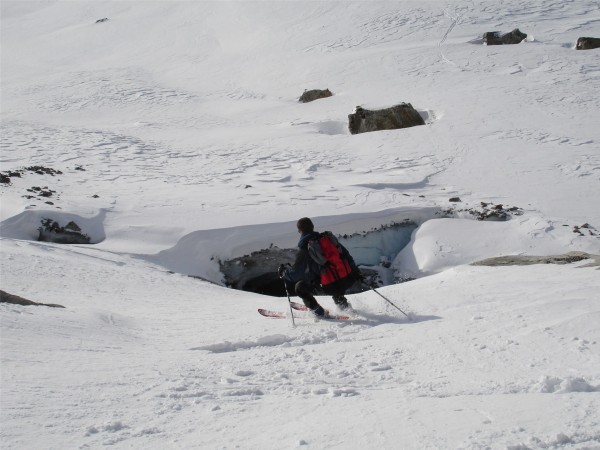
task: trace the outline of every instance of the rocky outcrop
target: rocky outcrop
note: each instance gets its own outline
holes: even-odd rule
[[[517,28],[508,33],[501,35],[498,31],[491,32],[487,32],[483,34],[483,42],[487,45],[504,45],[517,44],[521,42],[527,38],[527,34],[523,33]]]
[[[455,217],[459,213],[467,213],[473,216],[476,220],[485,221],[504,221],[508,220],[513,216],[519,216],[523,214],[523,209],[515,206],[507,206],[500,204],[495,204],[484,202],[480,202],[480,206],[476,206],[459,209],[454,206],[448,209],[444,210],[444,214],[449,217]],[[452,197],[449,201],[453,203],[460,203],[461,201],[459,197]]]
[[[299,102],[305,103],[324,98],[330,97],[334,94],[328,89],[322,90],[316,89],[314,90],[305,90],[299,99]]]
[[[11,177],[21,178],[25,172],[30,172],[35,173],[39,175],[52,175],[50,176],[60,175],[64,172],[43,166],[30,166],[23,169],[4,172],[0,173],[0,182],[6,184],[10,184],[11,180]]]
[[[43,306],[60,308],[64,308],[64,306],[56,304],[47,304],[34,302],[18,296],[16,295],[10,294],[4,291],[0,290],[0,303],[7,303],[16,304],[24,306]]]
[[[260,250],[244,256],[230,260],[220,262],[220,269],[224,276],[226,285],[235,289],[239,289],[254,292],[265,295],[278,296],[286,296],[285,286],[282,280],[277,276],[277,270],[280,264],[290,263],[294,262],[297,250],[295,249],[281,249],[275,246],[270,247],[272,248]]]
[[[520,265],[547,264],[567,264],[589,259],[592,260],[590,263],[580,267],[600,267],[600,255],[595,255],[583,252],[574,251],[561,255],[539,256],[514,255],[491,258],[473,263],[474,266],[497,266]]]
[[[50,219],[44,219],[42,222],[42,226],[38,228],[39,234],[38,241],[58,243],[59,244],[86,244],[90,243],[90,237],[82,233],[81,228],[73,221],[69,222],[65,227],[61,227],[57,222]]]
[[[577,41],[576,46],[576,50],[586,50],[600,48],[600,38],[584,37],[580,37]]]
[[[358,106],[352,114],[348,115],[349,123],[349,130],[351,134],[356,134],[375,131],[398,129],[411,127],[419,125],[426,125],[420,114],[414,109],[410,103],[402,103],[389,108],[378,110],[368,110]]]

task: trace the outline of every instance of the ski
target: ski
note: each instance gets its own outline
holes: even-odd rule
[[[287,313],[279,311],[273,311],[260,308],[259,307],[258,311],[260,314],[266,317],[273,318],[286,318],[290,316]]]
[[[328,312],[328,315],[323,317],[318,317],[311,314],[294,315],[293,318],[305,319],[309,319],[311,318],[319,320],[337,320],[344,321],[352,319],[348,316],[342,315],[332,314]],[[262,316],[270,318],[277,318],[282,319],[290,317],[288,313],[280,311],[275,311],[259,308],[258,311]],[[307,311],[306,306],[304,310]],[[303,304],[299,306],[304,306]]]
[[[296,302],[291,301],[290,303],[292,308],[295,310],[302,311],[308,311],[308,308],[303,304]]]

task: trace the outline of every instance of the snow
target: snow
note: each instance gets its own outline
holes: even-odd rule
[[[598,50],[574,51],[578,36],[600,36],[600,9],[595,1],[302,2],[239,2],[7,1],[0,3],[2,48],[1,173],[39,165],[62,171],[54,175],[25,171],[0,188],[1,290],[38,302],[64,305],[63,309],[0,303],[1,358],[0,437],[3,449],[123,448],[482,449],[600,448],[600,278],[597,267],[586,262],[493,267],[469,265],[486,258],[508,255],[557,255],[572,251],[600,254],[600,156]],[[377,290],[412,317],[407,319],[372,290],[348,296],[356,312],[350,322],[265,319],[255,309],[288,310],[287,300],[224,288],[218,262],[271,247],[292,248],[297,243],[296,219],[311,216],[318,229],[353,236],[350,248],[369,265],[383,257],[399,277],[416,279]],[[425,127],[350,135],[346,118],[357,105],[373,109],[409,101],[426,120]],[[60,245],[35,240],[42,219],[77,223],[92,241],[85,245]],[[465,210],[478,208],[482,202],[522,208],[507,221],[478,221]],[[509,46],[482,46],[482,33],[518,29],[528,34],[526,42]],[[416,223],[412,233],[360,235],[407,220]],[[305,104],[296,102],[304,89],[331,89],[333,97]],[[27,191],[35,186],[56,191],[49,198]],[[318,297],[324,306],[335,309],[331,297]]]
[[[550,220],[532,214],[525,217],[518,217],[506,222],[490,221],[480,222],[464,219],[433,219],[426,222],[416,231],[411,243],[403,249],[394,261],[394,265],[408,276],[421,276],[425,274],[437,273],[459,265],[469,264],[485,258],[508,255],[550,255],[562,253],[566,249],[585,251],[589,247],[577,239],[573,239],[571,229],[569,234],[560,229]]]

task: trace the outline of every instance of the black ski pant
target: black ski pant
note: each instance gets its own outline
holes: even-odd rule
[[[347,306],[347,301],[344,296],[347,289],[349,289],[355,282],[357,278],[350,276],[326,286],[322,286],[324,293],[332,296],[335,304]],[[311,310],[315,310],[321,306],[317,301],[313,294],[315,291],[315,287],[313,284],[306,281],[300,281],[295,284],[294,289],[297,296],[301,298],[306,306]]]
[[[320,307],[320,306],[313,294],[314,288],[312,284],[306,281],[300,281],[295,284],[294,288],[296,295],[302,299],[304,303],[310,310],[314,310]]]
[[[344,296],[347,290],[355,283],[357,279],[355,275],[351,275],[328,285],[323,285],[322,288],[325,294],[332,296],[334,301],[337,305],[341,305],[345,304],[347,300]]]

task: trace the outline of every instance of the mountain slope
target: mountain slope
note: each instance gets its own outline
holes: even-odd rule
[[[468,265],[483,258],[507,255],[554,255],[576,250],[600,255],[600,211],[594,203],[600,194],[598,50],[574,51],[576,37],[599,35],[600,11],[596,2],[453,2],[123,2],[1,2],[2,45],[1,171],[11,182],[0,185],[1,289],[37,302],[61,304],[65,309],[0,304],[2,394],[0,404],[2,448],[357,448],[516,448],[600,448],[599,276],[590,260],[561,265],[486,267]],[[287,300],[224,288],[219,262],[271,248],[295,248],[295,220],[311,216],[319,229],[358,236],[412,219],[416,228],[408,245],[383,265],[401,277],[417,279],[377,290],[415,317],[411,322],[371,291],[349,296],[357,315],[348,323],[272,320],[257,315],[257,307],[287,311]],[[409,101],[427,122],[424,127],[350,135],[346,118],[357,105],[372,109]],[[91,239],[90,245],[63,245],[36,241],[43,219],[77,223]],[[529,35],[525,43],[498,47],[481,45],[483,31],[509,31],[516,27]],[[508,221],[477,221],[483,204],[514,211]],[[330,88],[334,96],[304,105],[296,101],[305,89]],[[386,239],[369,238],[359,251],[384,250]],[[318,297],[326,307],[335,307],[329,297]]]

